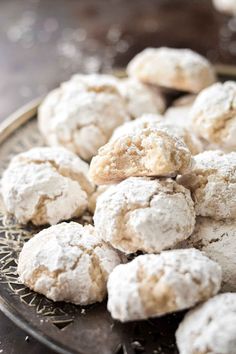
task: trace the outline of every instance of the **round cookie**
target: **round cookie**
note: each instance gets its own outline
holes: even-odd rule
[[[146,128],[155,128],[160,129],[182,140],[186,145],[189,149],[192,154],[194,155],[199,153],[203,150],[203,146],[200,140],[196,135],[191,133],[188,129],[182,126],[175,124],[166,123],[166,121],[162,116],[149,114],[146,114],[135,120],[125,123],[119,127],[115,129],[111,138],[110,141],[113,141],[120,137],[124,136],[127,134],[137,134],[142,130]]]
[[[121,256],[111,247],[102,241],[97,237],[94,229],[91,225],[83,226],[74,222],[62,223],[45,229],[37,234],[24,245],[20,254],[17,271],[20,277],[20,281],[33,290],[44,295],[48,298],[54,301],[63,301],[70,302],[81,305],[87,305],[98,301],[101,302],[106,295],[106,285],[108,276],[115,267],[121,263]]]
[[[222,285],[221,289],[224,291],[236,291],[236,275],[235,271],[236,267],[236,221],[232,220],[217,221],[210,218],[198,217],[196,220],[195,228],[193,234],[184,242],[185,246],[189,247],[193,247],[198,249],[202,251],[210,258],[218,263],[222,268]],[[180,244],[176,246],[179,248]]]
[[[186,145],[190,151],[192,155],[194,155],[198,154],[203,151],[203,145],[200,139],[193,133],[188,128],[175,124],[171,124],[166,122],[164,123],[159,123],[158,128],[182,140]]]
[[[61,220],[65,220],[82,215],[88,204],[88,197],[93,191],[94,187],[88,178],[88,165],[73,153],[61,147],[48,148],[44,147],[38,147],[15,156],[11,161],[7,169],[3,174],[1,182],[1,190],[4,203],[7,212],[14,215],[19,222],[24,224],[30,221],[36,225],[47,224],[55,224]]]
[[[112,317],[123,322],[134,320],[140,320],[163,315],[192,307],[198,302],[203,301],[216,294],[220,288],[221,276],[221,270],[217,263],[212,261],[199,251],[194,249],[189,249],[185,250],[175,250],[162,252],[160,255],[142,255],[137,257],[129,263],[117,266],[110,275],[108,281],[108,309],[111,313]]]
[[[76,153],[85,160],[88,160],[97,153],[98,149],[108,141],[114,129],[126,121],[130,119],[125,103],[118,90],[116,80],[109,76],[105,75],[77,75],[54,91],[48,95],[39,108],[38,121],[39,129],[46,141],[50,145],[61,145]]]
[[[179,242],[190,236],[193,231],[195,223],[195,215],[193,203],[189,191],[171,179],[153,179],[132,177],[116,185],[112,186],[99,197],[94,216],[94,222],[98,235],[114,247],[128,254],[138,251],[142,251],[150,253],[157,252],[173,247]]]
[[[109,141],[113,141],[125,135],[133,133],[139,133],[141,129],[142,130],[148,128],[158,128],[160,122],[164,121],[164,116],[157,114],[143,114],[138,118],[134,120],[125,123],[115,129]]]
[[[163,113],[165,109],[165,102],[164,98],[157,88],[149,85],[144,84],[134,78],[126,78],[128,79],[123,79],[118,82],[118,86],[120,93],[125,100],[127,107],[128,111],[132,118],[136,118],[148,113],[152,114],[156,114]]]
[[[236,4],[235,0],[213,0],[213,4],[218,11],[231,15],[236,15]]]
[[[181,323],[176,333],[177,344],[180,354],[235,354],[236,342],[236,293],[224,293],[216,296],[187,313],[184,319]]]
[[[128,65],[127,70],[128,75],[136,78],[143,82],[168,88],[195,93],[199,92],[204,88],[215,82],[215,74],[212,66],[207,59],[189,49],[178,49],[162,47],[160,48],[147,48],[135,56]]]
[[[196,97],[196,95],[192,95],[188,94],[181,97],[175,100],[172,104],[166,111],[164,115],[165,121],[166,123],[171,124],[177,125],[186,128],[190,129],[189,128],[191,125],[191,120],[189,117],[189,113]],[[191,131],[193,135],[192,129],[191,127]]]
[[[131,176],[173,176],[181,174],[190,169],[192,162],[191,154],[189,150],[182,140],[177,138],[158,128],[147,128],[140,131],[130,133],[111,141],[99,149],[98,155],[92,159],[90,167],[90,175],[92,179],[97,185],[111,183],[115,183]]]
[[[165,122],[168,124],[173,124],[189,129],[189,127],[190,127],[192,131],[191,125],[191,121],[189,118],[190,106],[186,106],[182,107],[169,107],[165,113]]]
[[[224,149],[228,151],[236,150],[236,138],[235,140],[236,132],[236,83],[232,81],[229,81],[224,83],[217,83],[206,89],[201,92],[196,99],[190,111],[190,116],[192,128],[197,134],[208,142],[208,143]]]
[[[206,151],[194,157],[195,161],[191,172],[179,177],[178,182],[191,190],[192,196],[195,204],[196,215],[211,217],[216,220],[227,219],[227,218],[236,219],[236,152],[226,154],[221,151],[214,150],[216,151]]]

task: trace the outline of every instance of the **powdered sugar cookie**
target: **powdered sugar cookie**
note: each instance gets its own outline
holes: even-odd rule
[[[203,151],[203,144],[199,138],[187,128],[176,124],[164,123],[160,123],[158,127],[160,129],[182,140],[186,145],[192,154],[195,155]]]
[[[139,133],[141,129],[142,130],[148,128],[158,128],[160,122],[164,121],[164,116],[157,114],[143,114],[138,118],[134,120],[125,123],[115,129],[110,140],[111,141],[113,141],[127,134],[135,133]]]
[[[118,87],[121,94],[125,100],[127,107],[128,111],[133,118],[139,117],[143,114],[148,113],[156,114],[164,112],[165,108],[165,102],[164,98],[158,89],[149,85],[144,84],[134,78],[129,78],[127,79],[119,80]]]
[[[236,150],[236,138],[235,140],[236,132],[236,83],[231,81],[223,83],[217,83],[202,91],[198,96],[194,103],[190,112],[190,116],[192,128],[199,136],[203,138],[209,143],[230,151]]]
[[[210,258],[218,263],[222,268],[223,275],[222,280],[222,291],[236,291],[236,277],[235,273],[236,265],[236,221],[232,220],[228,220],[219,221],[204,217],[198,217],[196,220],[196,225],[193,233],[184,243],[189,247],[194,247],[199,249],[203,251]]]
[[[125,180],[119,184],[112,186],[99,197],[94,216],[95,227],[99,236],[116,248],[126,253],[132,253],[137,251],[152,252],[160,252],[161,250],[170,248],[190,236],[193,231],[195,222],[195,215],[193,203],[188,190],[179,185],[171,179],[159,179],[137,178],[133,177]]]
[[[195,164],[194,164],[191,172],[179,177],[178,182],[191,190],[193,199],[195,203],[196,214],[202,216],[207,216],[217,220],[230,218],[235,219],[236,215],[236,152],[226,154],[220,151],[207,151],[195,156]]]
[[[196,93],[199,92],[204,88],[212,84],[215,80],[215,74],[212,66],[207,59],[189,49],[178,49],[162,47],[163,48],[147,48],[135,56],[128,65],[127,69],[128,75],[136,78],[143,82],[178,90]]]
[[[25,244],[20,254],[18,265],[18,273],[20,277],[20,281],[33,290],[44,295],[54,301],[64,301],[82,305],[86,305],[103,300],[106,294],[106,285],[109,273],[121,262],[121,258],[117,251],[116,251],[102,241],[96,236],[94,228],[90,225],[84,226],[74,222],[62,223],[43,230],[36,235]]]
[[[92,192],[94,188],[92,183],[88,180],[88,165],[78,157],[71,152],[63,148],[58,147],[52,148],[38,147],[15,156],[7,169],[4,173],[1,181],[2,187],[2,194],[5,207],[8,213],[13,214],[20,223],[26,223],[30,221],[37,225],[44,224],[55,224],[61,220],[65,220],[70,218],[80,216],[86,208],[88,204],[88,197]]]
[[[197,96],[196,94],[184,94],[186,95],[181,95],[179,98],[175,99],[172,103],[172,107],[183,107],[192,106]]]
[[[236,13],[236,4],[235,0],[213,0],[213,3],[215,7],[218,11],[226,13],[230,15],[235,15]]]
[[[175,100],[172,105],[166,111],[164,115],[165,120],[167,124],[172,124],[187,128],[191,127],[191,119],[189,118],[189,114],[194,101],[196,97],[196,95],[192,95],[188,94],[190,95],[185,95]],[[191,129],[191,133],[192,131],[192,127]]]
[[[94,182],[99,185],[102,184],[115,183],[131,176],[173,176],[188,170],[191,166],[192,161],[191,154],[189,150],[182,140],[177,138],[158,128],[147,128],[135,133],[127,134],[108,143],[100,149],[97,156],[92,159],[90,167],[90,175]]]
[[[188,308],[193,306],[197,303],[207,299],[219,291],[221,279],[221,270],[217,263],[212,261],[199,251],[194,249],[176,250],[163,252],[159,255],[143,255],[139,256],[129,263],[124,265],[120,265],[113,270],[109,277],[108,284],[108,308],[113,318],[118,319],[123,322],[133,320],[138,320],[158,316]]]
[[[96,154],[99,147],[105,144],[109,139],[114,129],[126,121],[130,119],[129,115],[126,109],[124,101],[118,91],[116,81],[109,76],[97,75],[77,75],[67,82],[63,84],[57,89],[51,92],[43,102],[39,109],[38,122],[40,131],[49,145],[62,145],[76,153],[85,160],[89,160],[92,156]]]
[[[216,296],[189,312],[187,314],[181,323],[176,333],[177,344],[179,349],[180,354],[204,354],[208,353],[213,354],[234,354],[236,346],[236,294],[230,293],[224,293]]]
[[[146,114],[135,120],[125,123],[119,127],[115,129],[115,130],[110,140],[111,141],[115,140],[120,137],[124,136],[127,134],[137,133],[146,128],[155,128],[160,129],[176,137],[181,139],[186,145],[189,149],[192,154],[194,155],[199,153],[203,150],[203,146],[200,140],[196,135],[191,133],[187,128],[174,124],[166,123],[166,121],[163,117],[159,115]]]

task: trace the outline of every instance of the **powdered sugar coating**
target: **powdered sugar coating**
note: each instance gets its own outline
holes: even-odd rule
[[[222,291],[236,291],[236,278],[235,274],[236,264],[236,220],[229,220],[219,221],[204,217],[197,217],[195,228],[193,233],[185,242],[188,247],[193,247],[197,248],[201,250],[210,258],[218,263],[222,268],[223,275],[222,278]]]
[[[190,151],[193,155],[197,154],[203,150],[203,146],[200,140],[196,135],[191,133],[187,128],[174,124],[166,123],[166,121],[161,115],[146,114],[135,120],[125,123],[119,127],[115,129],[111,138],[110,141],[116,140],[118,138],[126,135],[127,134],[138,133],[142,130],[148,128],[155,128],[160,129],[182,140],[186,145]]]
[[[230,151],[236,150],[236,138],[235,140],[236,132],[236,83],[232,81],[228,81],[224,83],[217,83],[202,91],[198,96],[194,103],[190,112],[190,117],[193,130],[201,137],[205,139],[208,143],[217,145],[218,147],[226,149]]]
[[[138,178],[132,177],[114,186],[112,186],[99,197],[94,216],[94,222],[98,235],[114,247],[126,253],[132,253],[140,250],[148,253],[161,251],[173,247],[179,242],[187,238],[193,232],[195,221],[195,214],[192,200],[189,191],[184,188],[171,179],[159,179]]]
[[[180,354],[204,354],[208,353],[213,354],[235,354],[236,342],[236,293],[224,293],[216,296],[189,312],[181,323],[176,333],[177,344],[179,349]]]
[[[192,95],[188,94],[181,97],[175,100],[172,104],[172,106],[167,109],[164,115],[165,119],[165,120],[168,124],[172,124],[187,128],[191,126],[191,120],[189,117],[189,113],[196,97],[196,95]],[[192,132],[192,128],[191,127],[191,132]]]
[[[218,11],[226,13],[230,15],[235,15],[236,13],[236,4],[235,0],[213,0],[213,3],[215,7]]]
[[[127,69],[128,75],[136,78],[143,82],[178,90],[196,93],[215,82],[215,74],[213,68],[207,59],[189,49],[178,49],[162,47],[160,48],[147,48],[135,56],[128,65]]]
[[[114,129],[126,121],[130,119],[123,100],[117,88],[116,80],[109,76],[105,75],[76,75],[67,82],[62,84],[59,88],[51,92],[43,102],[39,109],[38,122],[40,131],[49,145],[62,145],[76,153],[85,160],[89,160],[92,156],[96,154],[99,147],[105,144],[109,139]]]
[[[179,177],[178,182],[191,190],[193,199],[195,204],[196,215],[211,217],[216,220],[227,219],[227,218],[236,219],[236,152],[226,154],[221,151],[215,151],[206,151],[194,157],[195,161],[191,172]]]
[[[142,130],[148,128],[157,128],[159,123],[163,121],[164,119],[165,118],[161,115],[157,114],[143,114],[138,118],[134,120],[125,123],[115,129],[110,140],[111,141],[113,141],[120,137],[125,135],[128,134],[140,132],[140,130]]]
[[[120,265],[113,270],[109,277],[108,284],[108,308],[113,318],[118,319],[123,322],[133,320],[147,319],[149,317],[159,316],[191,307],[197,303],[207,299],[219,291],[221,279],[221,270],[217,263],[212,261],[199,251],[194,249],[189,249],[185,250],[176,250],[163,252],[159,255],[143,255],[139,256],[129,263],[124,265]]]
[[[131,176],[174,176],[179,173],[182,173],[190,169],[192,162],[191,154],[189,150],[182,140],[177,138],[158,128],[147,128],[140,131],[127,134],[109,142],[99,150],[98,155],[92,159],[90,167],[90,175],[93,181],[97,184],[115,183]]]
[[[15,156],[7,169],[3,174],[1,183],[3,199],[7,212],[14,215],[19,222],[24,224],[30,221],[37,225],[44,224],[54,224],[60,221],[76,217],[81,215],[88,205],[88,197],[92,192],[94,188],[88,177],[88,165],[78,157],[71,152],[61,147],[48,148],[44,147],[38,147]]]
[[[109,273],[121,262],[121,258],[117,251],[116,251],[97,237],[94,229],[91,225],[83,226],[74,222],[62,223],[43,230],[36,235],[25,244],[20,254],[18,265],[18,273],[20,277],[20,281],[33,290],[44,295],[54,301],[64,301],[84,305],[90,304],[98,301],[101,302],[104,298],[106,294],[106,285]]]
[[[199,138],[187,128],[176,124],[172,124],[168,123],[164,122],[166,123],[160,123],[158,127],[160,129],[182,140],[190,150],[191,154],[195,155],[203,151],[203,145]]]
[[[126,78],[128,79],[123,79],[118,82],[118,88],[122,96],[125,100],[127,107],[128,111],[133,118],[139,117],[143,114],[147,113],[154,114],[163,113],[165,109],[165,102],[164,98],[158,89],[149,85],[144,84],[134,78]]]
[[[191,127],[191,121],[189,117],[189,113],[191,108],[191,106],[181,106],[179,107],[171,107],[166,110],[165,115],[165,121],[169,124],[174,124],[183,127],[187,128]]]

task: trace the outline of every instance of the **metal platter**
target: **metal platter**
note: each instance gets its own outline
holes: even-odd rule
[[[24,243],[35,233],[40,230],[32,225],[23,226],[16,223],[16,221],[5,217],[2,204],[0,201],[0,309],[20,327],[55,351],[64,354],[137,354],[143,353],[150,354],[178,354],[175,342],[175,331],[184,313],[174,314],[157,319],[123,324],[113,320],[106,309],[106,301],[86,307],[82,307],[62,302],[55,303],[32,291],[19,282],[16,270],[19,253]],[[0,175],[7,166],[13,155],[36,146],[43,146],[43,141],[37,128],[37,110],[40,100],[36,100],[7,119],[0,127]],[[227,72],[221,72],[225,78],[234,78],[234,72],[229,77]]]

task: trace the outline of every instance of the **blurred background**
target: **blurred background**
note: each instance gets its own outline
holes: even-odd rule
[[[50,0],[0,0],[0,120],[4,119],[7,115],[23,104],[34,98],[44,94],[78,71],[85,72],[110,71],[115,67],[124,67],[134,54],[148,46],[158,46],[189,47],[208,57],[213,63],[230,64],[236,64],[236,18],[223,14],[215,9],[211,0]]]
[[[236,17],[216,10],[211,0],[32,0],[0,0],[0,120],[4,119],[16,109],[34,98],[43,95],[76,72],[107,72],[124,67],[133,56],[147,46],[169,46],[182,48],[187,47],[197,51],[219,66],[220,70],[227,71],[230,65],[236,65]],[[52,353],[14,325],[0,313],[0,353],[7,354],[27,354],[31,353],[47,354]]]

